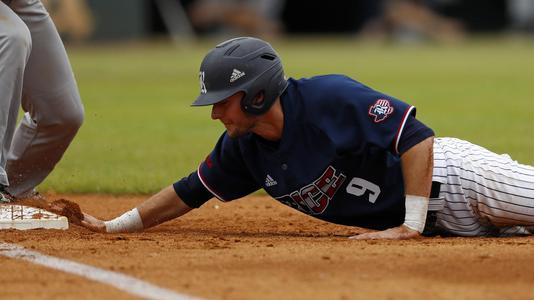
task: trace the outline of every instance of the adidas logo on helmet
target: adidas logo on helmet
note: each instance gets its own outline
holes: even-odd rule
[[[240,71],[234,68],[230,78],[230,83],[231,83],[244,76],[245,76],[245,72]]]

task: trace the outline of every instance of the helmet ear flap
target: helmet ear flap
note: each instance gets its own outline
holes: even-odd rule
[[[246,94],[242,99],[241,102],[241,107],[244,112],[251,114],[257,115],[262,114],[265,109],[266,102],[265,97],[265,92],[262,90],[260,91],[254,95],[250,94]]]
[[[274,65],[267,71],[248,88],[249,93],[245,94],[241,101],[241,107],[244,112],[254,115],[260,115],[268,111],[269,109],[280,95],[284,92],[288,84],[284,77],[283,70],[281,63],[277,65]],[[263,100],[258,103],[257,98],[259,94],[263,94]]]

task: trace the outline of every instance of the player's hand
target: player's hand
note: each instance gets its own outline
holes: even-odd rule
[[[106,228],[104,222],[104,221],[98,219],[88,214],[84,213],[83,212],[84,217],[80,225],[90,230],[97,232],[105,233],[106,232]]]
[[[377,231],[373,232],[365,233],[349,237],[349,239],[361,240],[382,239],[393,239],[397,240],[404,239],[409,239],[418,238],[422,235],[417,231],[411,229],[403,225],[400,226],[381,231]]]

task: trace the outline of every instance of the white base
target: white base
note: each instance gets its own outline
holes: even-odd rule
[[[26,206],[6,204],[4,205],[0,205],[0,229],[14,229],[23,230],[43,228],[44,229],[60,229],[64,230],[68,229],[68,219],[64,217],[45,210]]]

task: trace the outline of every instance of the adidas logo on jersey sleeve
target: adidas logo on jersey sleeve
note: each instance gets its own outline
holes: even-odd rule
[[[276,185],[277,185],[277,181],[276,181],[269,175],[267,175],[265,181],[265,185],[266,187],[270,187]]]
[[[231,75],[230,79],[230,83],[231,83],[244,76],[245,76],[245,72],[240,71],[236,69],[233,69],[232,75]]]

